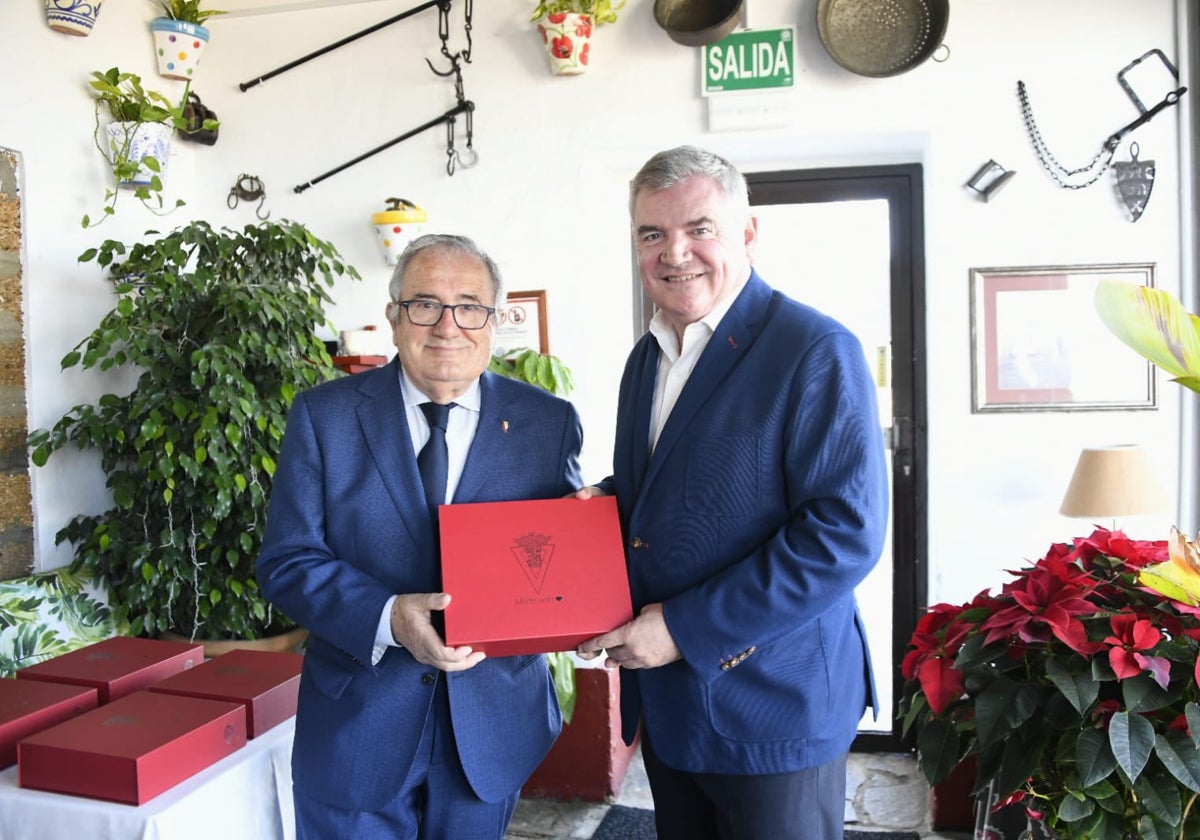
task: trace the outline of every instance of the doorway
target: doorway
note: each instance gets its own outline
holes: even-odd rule
[[[886,547],[878,566],[856,591],[868,632],[880,705],[877,718],[865,716],[853,748],[859,752],[903,751],[896,711],[902,688],[900,665],[926,593],[926,409],[922,166],[904,165],[747,173],[751,202],[760,224],[755,269],[775,288],[838,319],[858,336],[876,380],[881,429],[891,472],[892,513]]]

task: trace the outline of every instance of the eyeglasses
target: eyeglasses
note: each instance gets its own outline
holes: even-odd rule
[[[406,310],[410,323],[419,326],[433,326],[439,323],[443,316],[445,310],[449,310],[456,325],[462,330],[475,330],[483,328],[487,323],[489,318],[496,312],[495,308],[485,306],[478,304],[462,304],[450,305],[431,300],[414,299],[396,302]]]

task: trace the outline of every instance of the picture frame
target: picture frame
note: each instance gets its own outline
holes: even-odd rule
[[[497,308],[496,319],[496,355],[504,355],[508,352],[522,348],[534,349],[543,354],[549,354],[548,323],[546,304],[546,292],[542,290],[509,292],[504,305]]]
[[[985,268],[970,268],[972,413],[1051,411],[1140,410],[1157,409],[1154,366],[1115,337],[1099,318],[1094,305],[1095,288],[1101,279],[1121,280],[1151,287],[1155,286],[1155,263]]]

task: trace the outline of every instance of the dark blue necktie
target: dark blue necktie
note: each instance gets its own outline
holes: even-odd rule
[[[416,458],[431,516],[436,519],[437,507],[445,502],[448,471],[448,454],[445,434],[450,410],[454,403],[443,405],[431,402],[424,402],[420,406],[428,422],[430,437]]]

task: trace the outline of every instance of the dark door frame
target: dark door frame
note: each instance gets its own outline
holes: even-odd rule
[[[908,164],[747,173],[752,205],[821,203],[836,201],[886,199],[889,217],[893,412],[893,582],[892,673],[876,672],[876,680],[892,679],[893,704],[900,702],[903,688],[900,666],[927,593],[927,487],[926,464],[927,442],[924,219],[923,204],[923,168],[918,164]],[[853,750],[863,752],[886,752],[907,750],[900,736],[899,722],[894,720],[891,732],[860,733]],[[880,709],[881,718],[894,714],[894,710]]]

